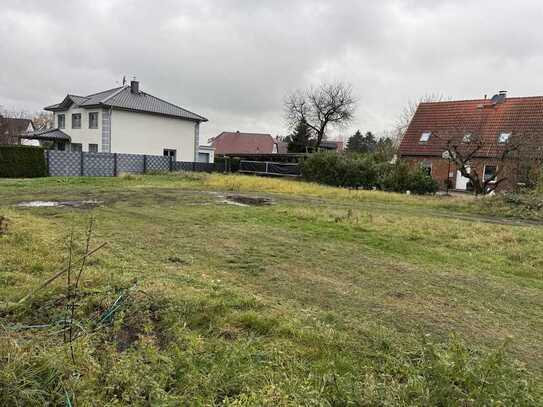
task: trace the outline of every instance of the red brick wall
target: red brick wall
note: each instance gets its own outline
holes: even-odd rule
[[[449,163],[448,161],[441,158],[433,157],[404,157],[402,158],[413,166],[421,164],[424,162],[431,162],[432,170],[431,175],[437,182],[440,189],[442,190],[446,189],[446,182],[448,177]],[[517,163],[514,161],[499,164],[506,167],[500,171],[500,177],[506,177],[507,179],[501,183],[497,189],[500,190],[512,190],[516,188],[517,182]],[[476,159],[471,161],[471,168],[475,171],[482,177],[484,173],[484,165],[496,165],[498,161],[491,159]],[[456,188],[457,167],[451,162],[450,169],[450,183],[452,189]]]

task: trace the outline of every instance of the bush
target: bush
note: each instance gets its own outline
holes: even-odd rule
[[[37,147],[17,145],[4,145],[0,147],[0,178],[21,178],[42,177],[47,176],[46,162],[43,148]]]
[[[341,155],[334,153],[314,153],[301,164],[302,175],[309,181],[321,183],[334,186],[362,188],[372,188],[377,185],[378,177],[378,168],[372,156],[353,154]]]
[[[417,194],[435,193],[438,188],[437,182],[427,174],[419,167],[410,167],[406,162],[398,161],[394,164],[384,164],[382,168],[380,182],[380,188],[387,191],[402,192],[410,191]]]
[[[376,161],[372,155],[350,154],[343,155],[335,153],[324,152],[313,154],[304,161],[301,166],[302,175],[306,180],[333,186],[371,189],[377,188],[389,191],[401,192],[410,191],[418,194],[435,193],[438,187],[437,183],[420,168],[412,168],[406,163],[400,161],[394,164]]]

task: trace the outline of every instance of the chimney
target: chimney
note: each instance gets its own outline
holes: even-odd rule
[[[135,94],[139,94],[139,82],[135,80],[132,80],[130,84],[131,89],[131,93]]]

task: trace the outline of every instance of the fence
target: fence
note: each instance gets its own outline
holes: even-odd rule
[[[241,160],[240,163],[239,172],[244,173],[250,173],[262,175],[268,175],[285,176],[296,177],[300,176],[300,168],[299,164],[295,163],[284,163],[264,161],[251,161]]]
[[[71,152],[65,151],[45,150],[48,172],[48,176],[116,176],[122,173],[145,173],[153,171],[198,171],[202,172],[225,171],[224,163],[209,163],[183,162],[175,161],[170,157],[150,155],[111,153]]]

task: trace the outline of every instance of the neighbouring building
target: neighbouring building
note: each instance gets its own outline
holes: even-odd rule
[[[19,144],[20,140],[20,135],[24,133],[34,131],[34,127],[33,123],[30,119],[18,118],[10,118],[0,115],[0,144]]]
[[[24,136],[27,139],[37,140],[42,144],[49,144],[51,148],[58,150],[159,155],[169,156],[178,161],[213,162],[213,151],[209,147],[199,146],[200,123],[208,121],[204,117],[140,90],[139,81],[133,81],[128,85],[84,96],[69,94],[59,103],[44,108],[54,113],[54,127],[45,131],[31,132]]]
[[[339,140],[322,140],[319,149],[324,150],[340,152],[344,151],[344,142]]]
[[[502,165],[501,172],[505,182],[498,189],[514,189],[517,185],[529,183],[532,175],[540,168],[543,149],[543,97],[509,97],[503,91],[489,99],[432,102],[420,104],[400,144],[399,153],[401,158],[415,164],[421,165],[438,183],[441,189],[448,187],[462,191],[471,189],[470,179],[462,175],[449,156],[451,140],[456,140],[458,152],[462,149],[470,152],[467,171],[476,171],[480,178],[491,181]],[[523,138],[529,143],[528,149],[531,154],[513,159],[503,160],[503,154],[513,136],[522,142]],[[480,144],[470,150],[470,144],[475,137]]]
[[[269,134],[255,133],[244,133],[237,131],[235,132],[222,132],[217,136],[208,140],[217,155],[251,154],[276,154],[282,147],[279,140],[274,138]]]

